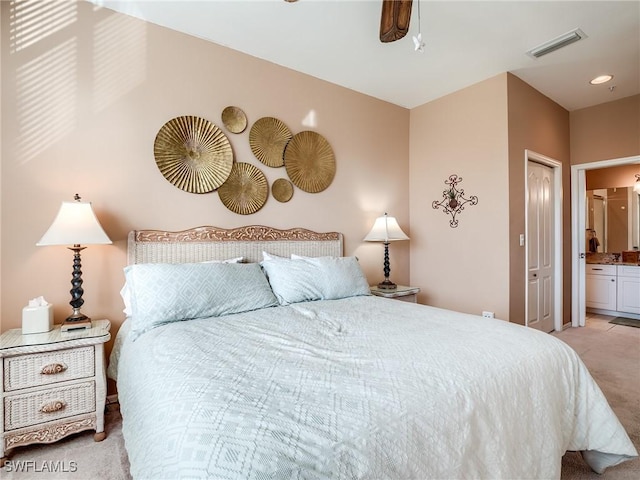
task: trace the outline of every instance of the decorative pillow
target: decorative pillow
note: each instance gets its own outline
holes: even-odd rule
[[[120,291],[121,296],[125,307],[122,312],[128,317],[131,316],[132,312],[130,294],[127,282],[125,280],[125,283]],[[239,263],[243,261],[245,257],[237,257],[224,260],[212,260],[201,262],[202,263]]]
[[[293,259],[278,257],[273,257],[260,263],[267,276],[271,287],[280,304],[284,305],[301,302],[322,299],[322,294],[319,287],[319,280],[316,266],[300,259]]]
[[[140,264],[128,266],[124,270],[131,297],[132,317],[132,338],[136,338],[142,333],[160,325],[172,322],[199,318],[214,317],[274,306],[278,303],[259,265],[255,263],[239,264],[210,263],[160,264]]]
[[[370,294],[368,283],[355,257],[308,257],[304,258],[286,259],[281,258],[262,262],[261,264],[267,275],[273,291],[280,303],[284,305],[306,301],[336,299]]]
[[[318,267],[322,281],[322,285],[323,299],[337,299],[355,296],[370,295],[370,288],[367,280],[356,257],[352,256],[350,257],[318,257],[305,259],[305,261],[314,264]]]

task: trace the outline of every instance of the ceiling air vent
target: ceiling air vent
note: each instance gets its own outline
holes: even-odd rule
[[[545,55],[571,44],[587,37],[583,31],[579,29],[575,29],[540,45],[528,51],[526,54],[534,58],[539,58]]]

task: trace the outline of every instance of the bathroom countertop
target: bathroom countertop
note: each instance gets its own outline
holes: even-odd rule
[[[611,265],[632,266],[640,266],[640,263],[628,262],[623,262],[621,261],[617,262],[601,260],[591,260],[587,259],[585,264],[592,264]]]
[[[640,259],[636,260],[637,256],[624,255],[625,261],[623,261],[623,255],[619,253],[590,252],[586,254],[586,263],[589,264],[614,265],[629,266],[640,266]],[[637,261],[628,261],[632,259]]]

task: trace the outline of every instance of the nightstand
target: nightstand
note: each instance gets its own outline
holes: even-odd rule
[[[381,289],[376,286],[371,286],[370,289],[372,294],[377,296],[394,299],[407,302],[417,303],[417,295],[420,291],[420,288],[400,285],[397,285],[397,289]]]
[[[59,324],[50,332],[22,335],[21,329],[8,330],[0,336],[0,366],[3,382],[0,416],[3,421],[0,425],[0,460],[4,459],[8,451],[14,447],[37,443],[52,443],[68,435],[85,430],[95,430],[94,441],[101,441],[105,438],[104,425],[104,411],[106,399],[106,383],[104,345],[110,338],[110,322],[106,320],[93,320],[90,329],[61,332]]]

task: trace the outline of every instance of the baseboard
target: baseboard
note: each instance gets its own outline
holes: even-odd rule
[[[635,319],[640,320],[640,315],[632,313],[626,312],[598,309],[589,307],[585,309],[587,313],[592,313],[605,315],[617,317],[623,317]]]

